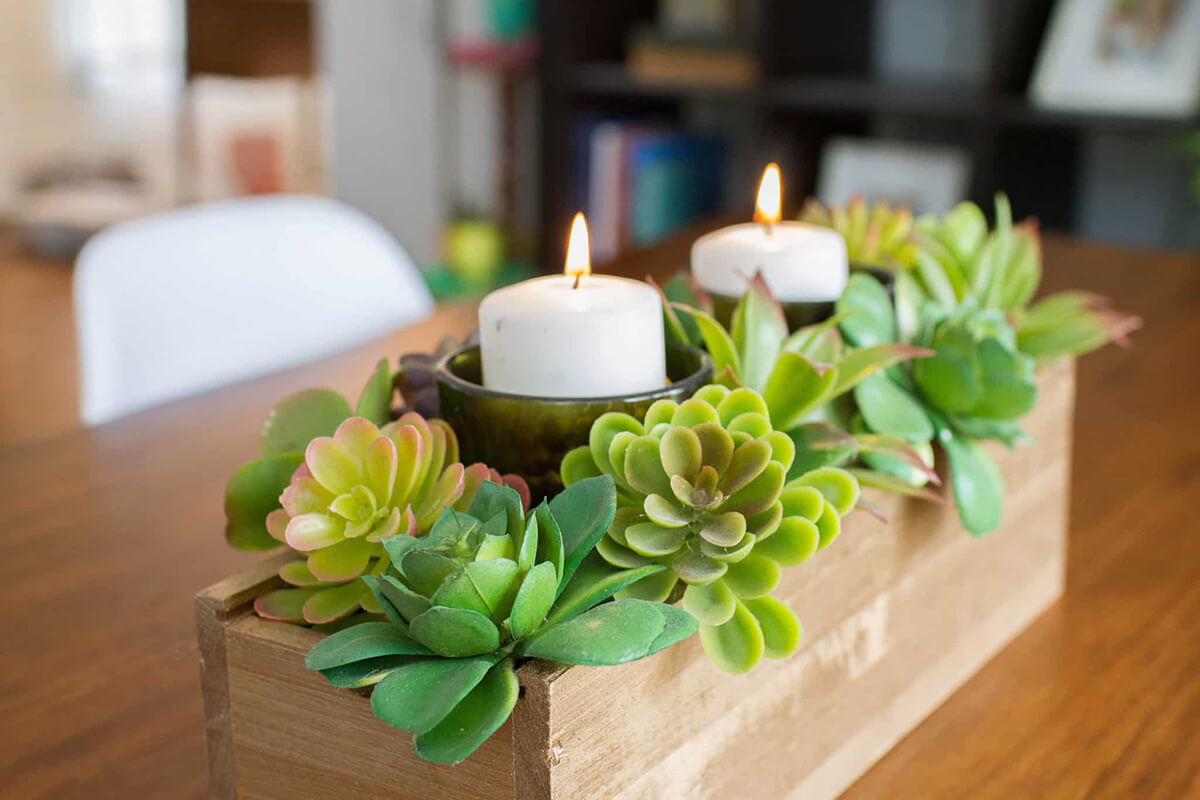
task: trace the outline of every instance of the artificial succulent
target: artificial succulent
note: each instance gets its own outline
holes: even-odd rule
[[[1092,296],[1074,292],[1051,296],[1027,309],[1041,277],[1040,244],[1032,222],[1013,227],[1006,198],[997,196],[996,230],[989,232],[981,210],[965,202],[941,218],[918,219],[920,251],[911,272],[897,275],[893,294],[867,274],[853,274],[837,306],[839,326],[845,339],[859,349],[898,343],[929,349],[933,355],[870,377],[853,388],[858,423],[871,432],[901,438],[924,452],[935,439],[946,453],[960,517],[967,531],[978,534],[992,530],[1000,523],[1003,486],[998,467],[978,442],[989,439],[1011,445],[1025,438],[1017,422],[1036,402],[1035,361],[1088,351],[1135,329],[1141,320],[1104,309]],[[895,488],[920,482],[894,464],[880,467],[862,482]]]
[[[256,598],[255,609],[261,616],[272,619],[319,624],[334,622],[361,610],[381,612],[358,576],[384,571],[388,562],[381,541],[392,537],[424,535],[444,507],[469,505],[481,482],[511,483],[528,504],[528,489],[518,476],[501,476],[483,464],[461,465],[454,433],[446,423],[408,413],[389,423],[392,377],[386,363],[381,361],[354,410],[339,393],[323,389],[305,391],[285,399],[270,413],[259,438],[264,458],[241,467],[231,478],[226,494],[227,535],[232,544],[243,549],[261,550],[286,544],[307,558],[281,567],[280,576],[290,586]]]
[[[384,572],[361,579],[387,617],[386,621],[361,623],[328,636],[310,650],[305,663],[337,687],[372,687],[371,709],[381,721],[414,734],[413,748],[420,758],[437,763],[456,763],[467,757],[508,718],[520,693],[515,670],[521,660],[536,657],[570,664],[615,665],[647,657],[695,633],[697,625],[690,615],[674,606],[632,598],[609,600],[615,592],[666,569],[654,563],[617,571],[590,554],[615,517],[616,497],[611,477],[583,480],[526,514],[516,491],[492,484],[481,485],[468,511],[444,510],[426,537],[394,537],[383,542],[392,563]]]
[[[860,196],[855,195],[846,207],[825,206],[812,197],[807,201],[800,215],[800,221],[835,229],[846,241],[848,259],[853,267],[876,267],[889,270],[904,271],[912,267],[917,256],[918,248],[911,235],[913,231],[913,216],[910,210],[902,207],[894,209],[885,202],[878,202],[869,208]]]
[[[683,404],[663,399],[651,405],[642,421],[621,412],[606,413],[593,424],[588,445],[572,450],[564,459],[561,472],[565,484],[571,488],[601,475],[611,476],[617,487],[618,511],[596,551],[610,564],[629,570],[659,564],[667,568],[621,590],[621,596],[661,601],[671,598],[681,584],[681,606],[699,620],[702,645],[712,661],[727,672],[740,673],[752,669],[763,656],[778,658],[789,654],[799,645],[800,626],[790,609],[770,594],[780,579],[781,568],[799,564],[837,537],[841,517],[856,505],[859,486],[848,473],[831,467],[786,479],[796,451],[789,436],[772,428],[766,401],[751,388],[732,389],[717,384],[705,386]]]
[[[923,455],[904,438],[850,430],[850,414],[844,412],[849,392],[879,373],[905,361],[929,356],[932,351],[899,342],[877,342],[860,348],[847,347],[838,326],[851,312],[789,333],[782,311],[760,274],[755,276],[736,308],[728,330],[705,308],[705,298],[688,281],[676,278],[662,288],[667,331],[678,340],[706,347],[715,364],[717,382],[732,388],[747,386],[763,395],[773,427],[786,433],[797,449],[789,475],[789,479],[821,466],[844,466],[857,456],[874,457],[913,471],[936,483],[938,479]],[[937,495],[879,475],[865,474],[875,485],[938,500]]]

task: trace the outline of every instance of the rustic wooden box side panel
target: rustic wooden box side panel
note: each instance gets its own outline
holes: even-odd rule
[[[318,635],[300,628],[261,621],[245,613],[244,604],[257,593],[243,579],[221,599],[221,584],[197,597],[197,617],[204,654],[213,797],[250,798],[367,797],[511,797],[527,798],[788,796],[808,799],[836,796],[1062,593],[1073,376],[1070,363],[1043,373],[1038,407],[1025,421],[1036,446],[999,454],[1007,486],[1004,526],[980,540],[963,535],[953,510],[890,497],[883,501],[889,526],[856,513],[836,544],[802,568],[789,571],[778,593],[805,623],[806,644],[792,659],[765,663],[749,677],[726,676],[707,663],[695,639],[634,665],[600,669],[570,668],[533,661],[520,670],[523,694],[511,722],[462,766],[430,766],[412,756],[410,737],[373,719],[366,698],[331,687],[303,668],[303,655]],[[230,702],[212,702],[209,693],[227,693]]]
[[[789,571],[779,593],[804,619],[808,643],[802,652],[782,662],[765,662],[750,679],[721,676],[710,668],[694,640],[643,662],[603,670],[575,668],[558,676],[551,685],[550,787],[525,786],[517,772],[519,796],[725,797],[751,786],[765,796],[781,796],[813,774],[826,776],[796,797],[833,796],[862,772],[1062,592],[1073,371],[1066,365],[1043,376],[1041,404],[1027,422],[1037,446],[999,454],[1009,485],[1003,528],[977,540],[963,534],[952,511],[934,512],[926,505],[890,498],[884,502],[893,523],[885,527],[856,514],[835,546],[802,568]],[[895,708],[891,705],[909,685],[927,687]],[[673,721],[668,727],[654,722],[662,715]]]
[[[263,621],[249,614],[233,623],[227,633],[232,728],[239,800],[278,798],[297,800],[364,797],[420,800],[443,797],[480,799],[512,796],[512,748],[510,726],[506,724],[467,761],[454,767],[427,764],[412,754],[412,736],[379,722],[371,713],[367,697],[328,686],[323,677],[304,668],[303,657],[318,635],[295,626]]]

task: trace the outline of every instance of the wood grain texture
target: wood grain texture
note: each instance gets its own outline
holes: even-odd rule
[[[1184,254],[1118,249],[1046,238],[1047,289],[1082,288],[1110,295],[1147,320],[1132,349],[1107,348],[1080,361],[1071,496],[1070,543],[1066,595],[849,790],[848,798],[1176,798],[1200,795],[1200,585],[1200,537],[1195,536],[1194,505],[1200,490],[1200,416],[1194,354],[1200,350],[1200,257]],[[0,654],[0,798],[198,798],[207,792],[204,727],[192,607],[194,591],[261,559],[229,550],[220,535],[223,482],[239,463],[255,455],[254,435],[268,407],[286,392],[317,384],[356,392],[377,357],[434,345],[443,333],[461,333],[473,325],[473,307],[450,307],[419,326],[315,365],[156,409],[91,431],[71,430],[37,441],[0,445],[0,486],[4,487],[5,523],[0,542],[0,601],[12,625]],[[622,272],[661,275],[686,264],[688,240],[678,240],[646,254]],[[35,370],[5,383],[4,390],[54,393]],[[16,401],[0,395],[0,413],[20,402],[31,413],[54,402]],[[5,334],[0,349],[24,345]]]

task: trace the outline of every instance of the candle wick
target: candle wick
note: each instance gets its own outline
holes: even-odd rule
[[[764,221],[765,234],[772,237],[774,228],[774,223],[770,221]]]
[[[581,272],[576,272],[574,275],[574,280],[572,288],[577,290],[579,287],[581,278],[583,273]]]

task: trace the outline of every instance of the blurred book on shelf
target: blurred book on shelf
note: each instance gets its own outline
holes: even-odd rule
[[[635,81],[648,84],[698,86],[733,89],[745,88],[754,84],[759,75],[759,61],[756,55],[748,51],[734,38],[723,36],[705,36],[668,34],[657,30],[645,30],[635,33],[630,39],[627,60],[629,74]]]
[[[641,121],[586,118],[576,124],[571,171],[572,198],[576,207],[584,210],[588,219],[593,260],[600,263],[613,259],[626,248],[648,246],[704,216],[718,211],[722,192],[720,176],[725,173],[726,143],[720,136]]]

